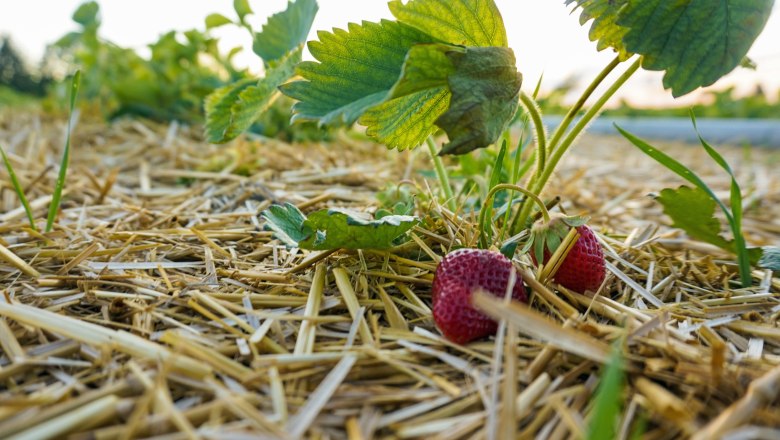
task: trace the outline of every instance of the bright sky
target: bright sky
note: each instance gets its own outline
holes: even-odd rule
[[[524,88],[531,90],[543,71],[545,86],[552,88],[571,75],[579,75],[587,82],[613,58],[611,51],[597,52],[594,44],[587,39],[587,27],[579,26],[578,13],[572,15],[561,0],[495,0],[504,18],[511,46],[517,55],[519,69],[524,74]],[[142,48],[170,29],[183,30],[203,27],[203,20],[209,13],[218,12],[233,18],[232,0],[99,0],[103,22],[102,36],[122,46]],[[35,0],[13,1],[5,0],[0,8],[0,33],[9,33],[17,46],[33,60],[39,59],[46,44],[51,43],[67,32],[78,28],[69,18],[82,0]],[[739,69],[720,80],[713,88],[724,88],[729,85],[736,85],[739,92],[749,92],[757,82],[774,91],[780,89],[780,49],[777,44],[780,39],[780,7],[776,6],[764,31],[748,55],[759,65],[756,71]],[[384,0],[318,0],[320,7],[310,38],[316,38],[316,30],[343,27],[349,22],[392,18]],[[640,105],[688,104],[696,95],[674,101],[662,87],[660,72],[642,72],[633,77],[623,90],[621,95]],[[240,45],[247,47],[238,62],[250,66],[259,66],[259,61],[252,53],[248,35],[244,30],[223,28],[214,31],[224,49]],[[259,28],[269,15],[285,8],[287,0],[249,0],[255,12],[252,22]]]

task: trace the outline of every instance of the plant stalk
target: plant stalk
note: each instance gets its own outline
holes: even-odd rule
[[[446,200],[447,207],[453,212],[457,211],[457,207],[447,171],[440,156],[438,156],[436,149],[436,144],[432,136],[430,136],[426,139],[429,155],[433,162],[437,177],[444,193]]]
[[[596,89],[604,80],[620,63],[620,56],[613,59],[594,79],[583,92],[577,101],[568,111],[561,122],[553,133],[549,143],[551,149],[555,148],[560,139],[576,116]]]
[[[542,119],[541,112],[536,101],[525,93],[521,91],[520,94],[520,99],[533,123],[536,135],[536,148],[537,152],[536,159],[537,170],[542,170],[545,168],[547,155],[547,140]]]
[[[541,193],[550,177],[558,164],[564,155],[579,135],[585,128],[599,113],[607,102],[625,83],[638,69],[641,64],[641,58],[638,58],[609,88],[583,116],[568,133],[558,146],[553,150],[548,162],[541,174],[532,182],[531,191],[538,196]],[[530,213],[531,205],[527,199],[521,206],[517,216],[513,222],[512,229],[512,234],[518,233],[525,223]]]

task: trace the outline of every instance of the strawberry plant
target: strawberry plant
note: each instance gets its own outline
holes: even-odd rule
[[[293,120],[312,120],[322,125],[363,125],[368,136],[392,149],[407,150],[426,143],[447,204],[454,211],[457,206],[449,175],[439,155],[459,155],[495,144],[507,131],[521,105],[533,128],[535,144],[533,171],[529,173],[524,185],[538,200],[562,158],[605,105],[639,68],[664,72],[663,84],[676,98],[709,85],[746,61],[745,55],[765,25],[773,5],[773,0],[732,0],[725,2],[694,0],[667,2],[660,0],[567,0],[563,2],[579,10],[581,24],[590,23],[590,36],[600,50],[612,49],[616,57],[597,75],[549,136],[534,94],[524,93],[514,51],[508,46],[504,20],[493,0],[394,0],[387,3],[395,20],[349,24],[346,29],[318,32],[318,40],[307,43],[314,61],[297,62],[301,48],[292,44],[304,41],[304,33],[292,33],[299,38],[285,38],[285,50],[257,54],[266,58],[267,76],[257,83],[244,82],[225,89],[206,104],[211,108],[210,139],[229,140],[247,127],[273,98],[277,84],[284,94],[298,101],[293,108]],[[504,226],[500,229],[514,235],[530,226],[534,199],[527,197],[517,204],[510,198],[504,206]],[[317,11],[302,0],[288,5],[288,10],[271,18],[267,27],[272,32],[272,22],[302,23],[309,16],[296,10]],[[439,150],[432,136],[442,130],[448,139]],[[518,183],[520,166],[513,166],[511,183]],[[613,72],[626,63],[627,68],[613,79]],[[482,247],[489,246],[494,237],[482,240]],[[500,183],[491,175],[490,186]],[[493,208],[486,203],[482,211]]]

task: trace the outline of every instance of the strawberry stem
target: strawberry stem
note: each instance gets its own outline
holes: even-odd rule
[[[484,201],[483,207],[480,211],[479,219],[480,241],[483,248],[488,248],[488,238],[486,235],[485,231],[487,211],[484,207],[492,203],[492,200],[496,193],[501,190],[511,190],[519,192],[525,195],[531,200],[538,205],[543,218],[546,223],[550,222],[550,215],[543,201],[534,193],[518,185],[510,184],[499,184],[491,188]]]
[[[539,106],[535,100],[522,91],[520,93],[520,99],[526,111],[531,118],[535,129],[537,150],[536,159],[536,165],[537,173],[540,173],[545,167],[547,155],[547,147],[546,136]]]
[[[613,59],[597,76],[587,87],[577,101],[568,111],[558,126],[553,133],[549,143],[551,149],[555,148],[560,139],[566,131],[571,123],[595,90],[603,81],[621,62],[619,55]]]
[[[560,160],[579,135],[586,127],[599,113],[603,108],[607,101],[612,97],[639,68],[643,59],[639,57],[604,93],[584,115],[580,119],[577,123],[567,134],[560,143],[553,149],[552,154],[543,171],[538,170],[532,178],[531,187],[531,191],[535,194],[541,194],[546,184]],[[530,214],[531,204],[527,202],[523,203],[518,211],[516,221],[512,221],[516,228],[524,227],[527,219]],[[511,230],[512,234],[516,234],[520,230]]]

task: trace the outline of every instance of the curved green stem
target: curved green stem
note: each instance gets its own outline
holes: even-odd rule
[[[583,107],[595,90],[604,80],[621,62],[619,55],[613,59],[594,79],[583,92],[575,104],[569,110],[553,133],[549,143],[551,149],[554,148],[577,114]]]
[[[447,207],[453,212],[457,211],[457,207],[453,192],[451,187],[448,174],[441,158],[437,153],[435,141],[431,135],[426,140],[429,154],[433,162],[438,179],[444,193],[446,199]]]
[[[487,248],[488,238],[486,232],[486,221],[488,209],[484,208],[491,205],[493,198],[498,191],[506,189],[519,192],[525,195],[531,200],[538,205],[545,222],[550,222],[550,215],[543,201],[537,196],[530,191],[518,185],[510,184],[499,184],[492,188],[487,195],[483,204],[483,209],[480,210],[479,221],[480,241],[483,248]]]
[[[542,191],[557,165],[569,148],[584,129],[599,113],[603,108],[606,103],[625,83],[638,69],[641,63],[641,58],[637,58],[635,62],[615,81],[567,134],[561,142],[554,150],[541,174],[532,182],[531,191],[535,194],[539,195]],[[518,233],[520,228],[525,224],[531,209],[531,204],[526,201],[522,204],[517,217],[513,223],[512,235]]]
[[[520,99],[527,112],[530,116],[533,123],[536,134],[537,154],[536,156],[537,170],[542,170],[545,168],[547,155],[547,148],[546,135],[543,124],[541,112],[536,101],[525,93],[521,91],[520,94]]]

